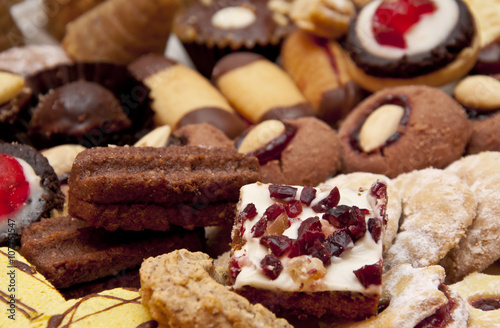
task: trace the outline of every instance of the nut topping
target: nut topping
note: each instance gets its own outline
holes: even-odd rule
[[[171,127],[168,125],[165,125],[158,127],[147,134],[139,140],[133,145],[136,147],[165,147],[171,134]]]
[[[6,103],[15,97],[21,90],[24,85],[25,81],[23,77],[13,74],[5,72],[0,72],[0,104]]]
[[[211,21],[212,25],[216,27],[224,30],[239,29],[245,28],[249,26],[255,22],[256,16],[254,12],[250,9],[246,7],[241,6],[237,7],[228,7],[221,9],[214,14]]]
[[[404,108],[398,105],[390,104],[385,104],[377,109],[369,115],[361,128],[359,135],[359,143],[362,150],[368,153],[384,145],[387,140],[396,132],[405,112]]]
[[[464,106],[484,110],[495,110],[500,108],[500,81],[490,76],[482,75],[476,75],[474,76],[470,76],[464,79],[455,87],[454,94],[456,100]]]
[[[57,175],[61,176],[70,172],[73,163],[78,153],[86,149],[85,147],[80,145],[74,144],[66,144],[47,149],[42,151],[42,155],[44,155],[47,159]]]
[[[265,147],[268,144],[273,140],[285,133],[285,125],[281,121],[275,120],[268,120],[259,124],[252,129],[243,140],[238,148],[239,152],[247,154],[251,152],[254,152],[261,148]]]

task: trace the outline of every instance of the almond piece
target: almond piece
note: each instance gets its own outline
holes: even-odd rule
[[[77,144],[64,144],[47,149],[41,152],[47,159],[57,175],[60,176],[67,173],[71,172],[72,165],[77,154],[86,149],[85,147]]]
[[[171,127],[168,125],[164,125],[154,129],[144,136],[133,145],[136,147],[165,147],[171,134]]]
[[[279,136],[285,133],[285,125],[281,121],[275,120],[267,120],[257,125],[251,130],[250,130],[241,143],[238,149],[240,153],[248,154],[249,153],[257,150],[263,147]]]
[[[474,75],[463,79],[455,88],[454,93],[454,98],[464,106],[486,110],[494,110],[500,108],[500,81],[490,76],[482,75]]]
[[[20,92],[23,87],[25,82],[24,78],[18,75],[6,72],[0,72],[0,104],[6,103],[12,99]]]
[[[397,130],[405,111],[403,107],[391,104],[387,104],[378,108],[368,116],[361,129],[359,136],[359,143],[362,150],[368,153],[384,145],[384,144]]]

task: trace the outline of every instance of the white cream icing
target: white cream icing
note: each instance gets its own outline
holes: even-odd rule
[[[260,261],[271,252],[264,246],[259,243],[260,238],[254,238],[251,230],[254,224],[260,219],[267,208],[275,203],[268,190],[269,184],[257,183],[243,186],[240,191],[240,200],[238,204],[238,214],[250,203],[255,205],[258,215],[251,219],[246,220],[243,224],[245,229],[243,237],[246,242],[241,249],[235,251],[233,257],[238,258],[242,257],[246,258],[240,272],[237,276],[233,287],[237,289],[247,285],[257,288],[270,290],[293,291],[352,291],[367,294],[379,294],[382,286],[376,285],[371,285],[366,288],[360,283],[353,271],[359,269],[364,266],[374,264],[382,258],[382,237],[376,244],[368,230],[355,244],[353,248],[346,251],[339,257],[331,257],[331,264],[326,266],[326,275],[311,284],[301,286],[299,282],[293,280],[286,268],[291,259],[284,255],[280,259],[284,268],[278,277],[274,280],[269,279],[260,268]],[[339,189],[341,197],[339,205],[343,204],[369,210],[369,214],[365,215],[366,223],[370,217],[380,217],[378,208],[379,202],[367,191],[356,191],[349,189]],[[302,221],[310,217],[318,216],[321,220],[322,214],[314,212],[312,207],[327,196],[333,188],[332,186],[322,186],[317,188],[316,196],[310,206],[302,205],[303,210],[297,218],[283,234],[293,239],[297,239],[298,229]],[[303,186],[292,186],[298,189],[294,199],[299,199]],[[311,257],[308,255],[301,255],[305,257]]]
[[[420,21],[415,24],[405,33],[404,37],[407,46],[405,49],[379,44],[375,38],[372,29],[372,19],[377,8],[383,0],[375,0],[364,6],[359,15],[356,25],[356,34],[361,44],[366,50],[374,55],[384,58],[397,59],[405,56],[410,56],[422,53],[427,52],[437,46],[446,39],[456,24],[459,16],[459,9],[455,0],[433,0],[437,7],[434,12],[422,15]]]

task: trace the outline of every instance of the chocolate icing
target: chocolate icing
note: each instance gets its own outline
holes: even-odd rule
[[[478,59],[474,67],[471,72],[471,74],[480,74],[485,75],[500,74],[500,37],[494,41],[482,48],[479,54]]]
[[[368,52],[362,45],[357,37],[356,26],[359,15],[351,22],[344,46],[352,59],[360,69],[369,75],[381,77],[402,78],[410,78],[430,73],[444,67],[456,59],[460,52],[471,45],[476,35],[476,27],[475,22],[467,6],[460,0],[456,0],[458,5],[459,11],[457,22],[455,26],[447,38],[440,44],[427,52],[395,59],[379,57]]]
[[[281,107],[273,108],[268,111],[260,118],[259,122],[271,119],[281,120],[288,119],[295,119],[295,118],[312,116],[316,115],[310,104],[306,103],[300,103],[295,105],[287,107]]]
[[[256,61],[266,59],[262,56],[251,52],[237,52],[239,53],[234,53],[226,56],[218,62],[214,68],[212,75],[212,78],[215,82],[225,74],[233,70],[247,65],[252,63]]]
[[[158,54],[151,53],[143,56],[131,63],[128,67],[129,70],[135,78],[142,81],[154,74],[155,74],[169,67],[171,67],[177,64],[175,61]]]
[[[245,128],[245,123],[240,117],[235,114],[219,108],[211,107],[201,108],[189,112],[180,119],[177,125],[177,128],[190,124],[207,123],[214,126],[225,133],[231,139],[235,138],[243,132]]]

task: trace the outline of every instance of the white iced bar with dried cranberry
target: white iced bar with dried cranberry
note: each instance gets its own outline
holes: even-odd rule
[[[382,233],[385,228],[386,184],[378,180],[369,190],[355,190],[324,186],[317,188],[297,186],[286,186],[258,183],[243,186],[240,191],[240,199],[237,210],[238,215],[233,232],[234,247],[231,258],[231,275],[234,280],[233,289],[249,286],[260,289],[295,292],[344,291],[373,295],[381,293],[382,253]]]

